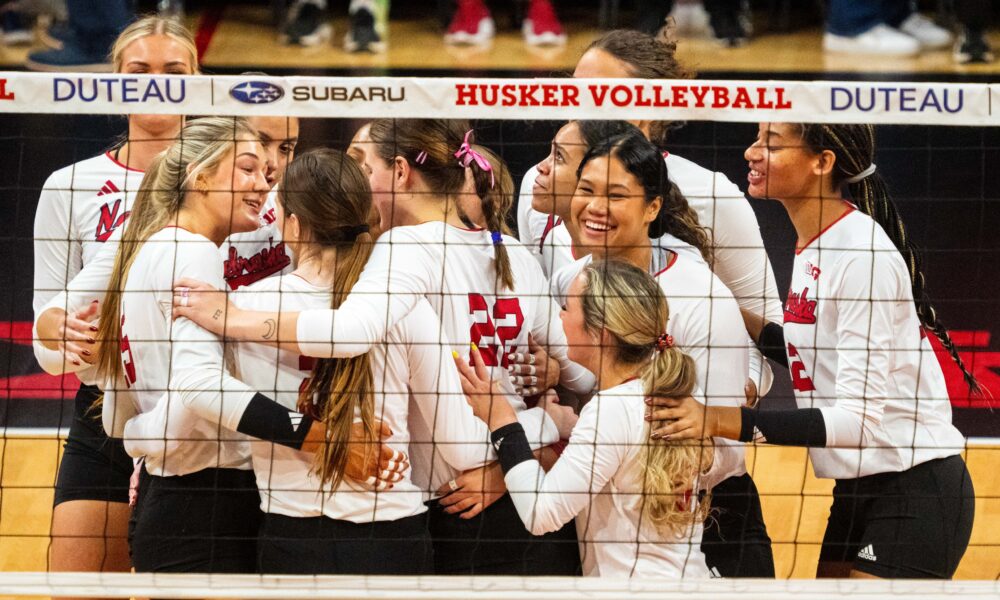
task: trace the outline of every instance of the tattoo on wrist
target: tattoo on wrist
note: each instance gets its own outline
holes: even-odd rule
[[[263,339],[268,340],[272,339],[275,335],[277,331],[276,322],[274,319],[265,319],[264,324],[266,329],[263,335]]]
[[[220,309],[213,314],[213,320],[217,320],[223,315],[223,311]]]

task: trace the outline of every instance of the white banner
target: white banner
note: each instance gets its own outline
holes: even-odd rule
[[[1000,110],[993,111],[992,91],[1000,92],[997,85],[933,83],[800,81],[472,78],[364,77],[159,76],[120,74],[69,74],[0,72],[0,113],[116,114],[151,113],[206,115],[262,115],[316,118],[457,118],[519,120],[612,119],[635,120],[703,120],[737,122],[778,121],[844,123],[955,125],[1000,125]]]

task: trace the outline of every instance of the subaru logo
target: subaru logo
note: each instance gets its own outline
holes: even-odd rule
[[[239,102],[250,104],[264,104],[273,102],[278,100],[284,96],[284,92],[281,87],[271,83],[263,81],[247,81],[233,86],[230,90],[230,95]]]

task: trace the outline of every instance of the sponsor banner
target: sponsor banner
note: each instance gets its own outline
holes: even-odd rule
[[[104,114],[124,114],[150,112],[227,115],[263,115],[323,118],[429,117],[562,120],[566,118],[650,120],[701,120],[743,122],[775,121],[818,122],[868,122],[886,124],[1000,125],[1000,111],[991,110],[993,85],[983,84],[856,82],[818,82],[678,80],[337,77],[162,76],[115,74],[0,73],[0,112]]]

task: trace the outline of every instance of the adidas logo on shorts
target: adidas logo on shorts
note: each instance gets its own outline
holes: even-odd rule
[[[876,559],[873,548],[871,544],[870,544],[858,551],[857,557],[868,560],[873,562],[877,560]]]

